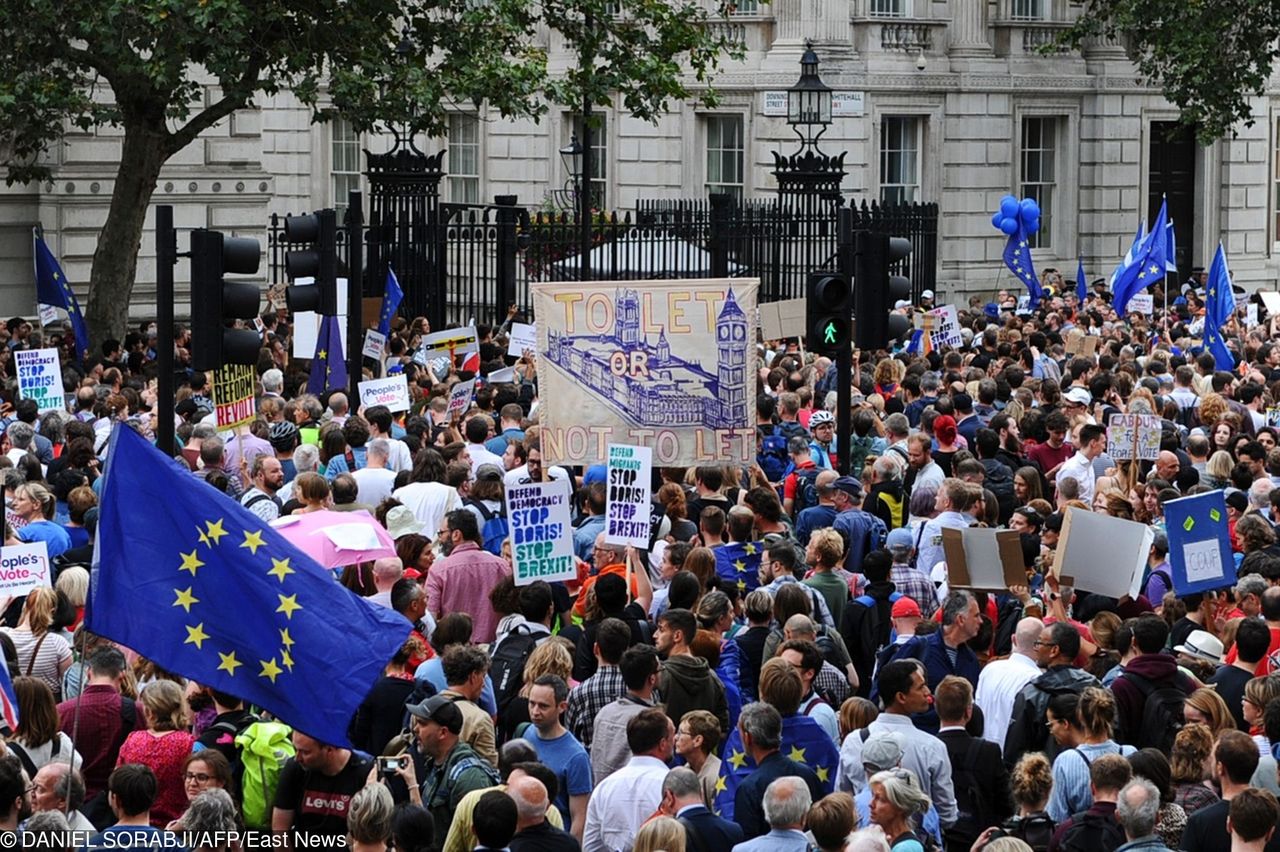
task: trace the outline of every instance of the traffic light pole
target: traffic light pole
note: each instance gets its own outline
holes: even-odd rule
[[[358,385],[362,379],[363,323],[362,315],[363,297],[363,228],[362,193],[357,190],[349,191],[346,221],[348,248],[348,301],[347,346],[349,389],[349,402],[358,409],[359,393]]]
[[[850,339],[837,352],[835,359],[835,368],[837,372],[837,466],[839,474],[844,476],[849,474],[851,434],[851,392],[853,357],[852,352],[852,340]],[[854,280],[855,264],[855,245],[853,231],[853,210],[843,206],[838,209],[838,267],[856,289],[862,282]]]
[[[173,205],[157,205],[156,210],[155,230],[157,269],[156,297],[157,301],[157,393],[155,417],[155,429],[157,445],[166,455],[173,456],[175,447],[174,411],[175,407],[174,316],[174,270],[177,259],[176,233],[173,224]]]

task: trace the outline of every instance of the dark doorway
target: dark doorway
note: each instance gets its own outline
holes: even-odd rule
[[[1155,121],[1151,124],[1149,159],[1147,221],[1150,227],[1158,213],[1163,196],[1167,198],[1169,219],[1174,222],[1176,237],[1176,263],[1178,268],[1177,283],[1185,282],[1191,274],[1196,211],[1195,175],[1197,152],[1195,129],[1177,122]]]

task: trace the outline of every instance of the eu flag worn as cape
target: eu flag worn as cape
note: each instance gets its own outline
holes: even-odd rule
[[[736,585],[742,595],[754,590],[760,586],[759,575],[760,564],[766,546],[763,541],[742,543],[727,543],[715,549],[716,565],[717,574],[722,582]]]
[[[38,303],[64,309],[68,313],[76,340],[76,348],[79,358],[89,349],[89,334],[77,300],[58,262],[37,229],[33,229],[33,239],[35,270]]]
[[[1215,358],[1215,369],[1230,371],[1235,370],[1235,361],[1222,336],[1222,329],[1228,322],[1236,308],[1234,294],[1224,249],[1220,243],[1211,265],[1206,284],[1204,336],[1206,348]]]
[[[1042,293],[1040,284],[1034,270],[1028,236],[1024,227],[1020,223],[1018,231],[1009,236],[1003,255],[1004,263],[1021,283],[1027,287],[1030,298],[1029,306],[1033,311],[1040,301]]]
[[[403,291],[392,268],[388,266],[383,298],[380,313],[379,325],[376,330],[384,336],[389,336],[392,320],[403,298]]]
[[[839,768],[840,750],[816,720],[799,713],[783,718],[780,753],[785,757],[807,766],[815,772],[826,793],[833,792]],[[755,761],[745,752],[739,731],[734,727],[723,748],[720,774],[715,786],[714,812],[723,819],[732,821],[734,817],[734,799],[738,784],[756,769]]]
[[[86,614],[87,629],[123,644],[165,668],[269,710],[276,717],[322,742],[347,747],[347,726],[353,714],[410,632],[410,624],[399,614],[359,599],[257,516],[165,456],[127,425],[117,425],[112,437],[101,503],[93,578]]]
[[[311,363],[311,369],[307,385],[307,392],[318,396],[330,389],[345,389],[348,385],[348,376],[338,316],[323,316],[318,334],[316,351]]]

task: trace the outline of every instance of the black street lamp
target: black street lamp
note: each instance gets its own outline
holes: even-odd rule
[[[821,80],[818,74],[819,61],[810,41],[806,41],[806,49],[801,59],[801,77],[787,92],[787,122],[801,139],[802,148],[812,145],[816,148],[817,140],[832,122],[832,89]]]
[[[581,189],[583,154],[583,148],[576,134],[572,134],[569,144],[558,150],[568,176],[564,188],[557,193],[561,197],[560,206],[566,210],[576,209],[578,200],[581,194]]]

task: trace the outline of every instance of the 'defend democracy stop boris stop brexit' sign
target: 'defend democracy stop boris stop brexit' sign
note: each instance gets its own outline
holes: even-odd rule
[[[573,552],[569,485],[563,479],[507,486],[506,497],[515,584],[521,586],[540,580],[550,582],[574,579],[577,575]]]

